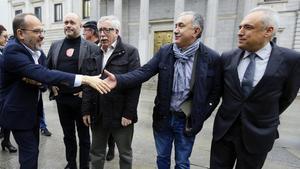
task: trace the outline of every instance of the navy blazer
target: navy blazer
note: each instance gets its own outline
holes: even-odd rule
[[[173,49],[173,44],[169,44],[160,48],[160,49],[152,59],[142,67],[123,75],[116,75],[118,87],[128,86],[131,87],[146,81],[156,74],[158,73],[157,95],[155,99],[155,105],[153,111],[153,126],[154,130],[163,130],[168,127],[167,116],[171,115],[170,111],[170,107],[172,91],[175,59]],[[202,128],[204,122],[211,114],[217,105],[219,101],[218,93],[220,88],[220,84],[217,84],[217,76],[219,76],[220,62],[219,54],[204,45],[205,44],[200,43],[197,53],[197,61],[196,65],[194,86],[192,92],[193,93],[192,98],[191,121],[192,135],[196,135]]]
[[[38,86],[26,84],[22,79],[22,77],[26,77],[40,82],[44,84],[49,84],[53,85],[62,84],[72,87],[74,87],[75,75],[73,74],[50,70],[43,66],[39,64],[35,64],[31,54],[29,52],[17,39],[13,39],[8,42],[3,54],[4,56],[2,64],[1,76],[0,81],[0,91],[1,95],[0,100],[0,125],[5,128],[12,129],[32,129],[36,123],[40,123],[37,121],[38,113],[38,94],[40,89]],[[42,53],[41,58],[45,58],[45,54],[41,51]]]
[[[222,54],[222,63],[223,83],[222,103],[216,115],[214,124],[213,137],[215,141],[220,140],[228,132],[235,121],[238,120],[241,122],[241,137],[247,150],[252,153],[264,153],[271,150],[275,139],[279,137],[277,129],[280,122],[279,119],[279,115],[290,105],[297,95],[300,84],[300,54],[292,50],[276,46],[275,44],[271,43],[272,47],[272,50],[264,75],[252,91],[249,96],[245,96],[242,91],[237,70],[240,58],[244,55],[244,51],[240,49],[236,49],[232,51]]]

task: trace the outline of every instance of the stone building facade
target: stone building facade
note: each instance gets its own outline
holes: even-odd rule
[[[152,57],[155,52],[161,45],[172,41],[173,20],[181,11],[192,10],[201,13],[205,19],[205,28],[202,40],[209,46],[220,52],[226,51],[236,47],[238,26],[244,15],[252,8],[259,5],[270,6],[280,13],[281,22],[277,38],[277,43],[282,46],[295,49],[300,51],[300,0],[150,0],[56,0],[0,0],[7,1],[8,13],[8,17],[11,21],[15,14],[22,12],[29,12],[36,13],[41,19],[44,25],[46,32],[45,42],[43,48],[47,51],[52,41],[64,37],[62,20],[64,15],[69,12],[74,12],[83,18],[83,22],[90,20],[97,20],[104,15],[115,15],[119,17],[122,22],[122,28],[121,35],[125,41],[137,47],[140,52],[142,63],[144,63]]]
[[[36,14],[42,20],[46,33],[45,42],[43,46],[46,54],[52,41],[63,38],[63,18],[66,13],[72,12],[76,13],[82,18],[84,22],[91,20],[98,20],[101,16],[108,15],[115,15],[121,20],[122,24],[121,35],[124,41],[136,46],[139,50],[142,64],[149,60],[161,45],[172,42],[172,38],[173,34],[172,30],[174,26],[173,21],[180,12],[190,10],[198,12],[204,16],[205,20],[205,27],[202,39],[204,43],[221,53],[222,52],[236,47],[238,27],[240,22],[250,9],[257,6],[270,6],[279,12],[281,21],[277,37],[277,43],[282,46],[300,51],[300,0],[0,0],[7,3],[7,19],[10,25],[13,18],[17,13],[24,12],[31,12]]]

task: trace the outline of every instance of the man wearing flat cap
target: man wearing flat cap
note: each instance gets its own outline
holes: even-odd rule
[[[98,31],[97,26],[97,22],[95,21],[90,21],[86,22],[83,26],[84,29],[83,32],[84,39],[97,44],[99,43]]]

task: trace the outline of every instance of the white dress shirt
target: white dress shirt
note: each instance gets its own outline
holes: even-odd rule
[[[255,69],[254,78],[253,87],[257,85],[257,84],[261,79],[265,72],[269,59],[272,49],[272,48],[269,42],[268,44],[261,49],[256,52],[255,52],[258,57],[255,58],[255,64],[256,62]],[[251,58],[247,57],[250,53],[251,52],[245,51],[244,55],[239,64],[237,69],[240,82],[240,84],[241,84],[247,67],[250,61],[250,59]]]
[[[102,70],[103,70],[106,65],[107,62],[110,57],[115,49],[117,42],[117,40],[115,40],[110,47],[109,46],[106,52],[104,51],[106,50],[103,50],[102,46],[101,49],[103,51],[103,55]]]

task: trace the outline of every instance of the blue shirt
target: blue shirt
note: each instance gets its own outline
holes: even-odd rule
[[[261,79],[266,69],[272,49],[272,48],[269,42],[267,45],[266,45],[261,49],[256,52],[254,53],[256,53],[258,57],[255,58],[255,65],[256,63],[255,69],[253,85],[253,87],[257,85],[257,84]],[[243,77],[247,67],[250,61],[249,57],[246,57],[251,53],[247,51],[245,51],[244,55],[239,64],[237,68],[240,83],[242,83]]]

